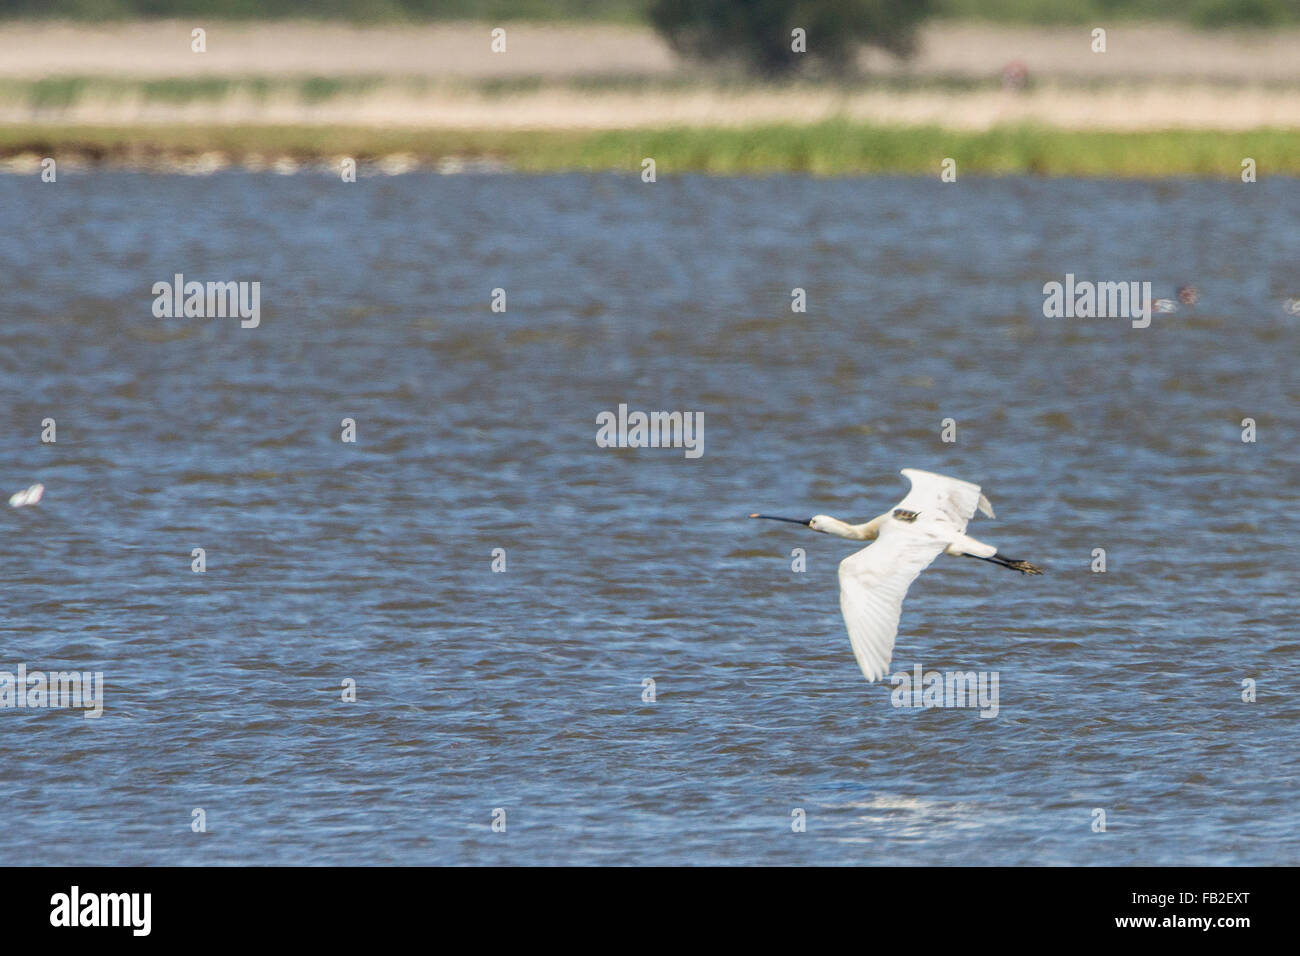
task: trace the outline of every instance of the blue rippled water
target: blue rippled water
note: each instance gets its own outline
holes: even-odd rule
[[[203,178],[102,171],[0,178],[0,350],[4,495],[42,481],[40,505],[0,510],[1,669],[102,671],[103,716],[50,708],[0,708],[0,863],[120,864],[363,863],[1295,864],[1300,858],[1297,632],[1297,318],[1282,303],[1300,292],[1300,190],[1294,182],[853,179],[468,175],[337,179],[229,172]],[[1037,579],[943,557],[915,583],[905,605],[893,668],[998,672],[999,711],[899,708],[858,673],[839,614],[835,566],[853,544],[743,517],[753,510],[865,520],[899,501],[909,465],[979,481],[999,513],[970,532],[1049,570]],[[1122,319],[1044,319],[1042,285],[1070,274],[1100,280],[1152,280],[1157,297],[1195,283],[1201,300],[1138,330]],[[225,318],[156,319],[150,287],[181,272],[187,279],[261,282],[260,326]],[[703,412],[705,450],[599,448],[595,416],[618,407]],[[808,312],[791,312],[793,288],[806,289]],[[807,571],[791,571],[794,547],[806,548]],[[40,440],[45,418],[57,422],[57,443]]]

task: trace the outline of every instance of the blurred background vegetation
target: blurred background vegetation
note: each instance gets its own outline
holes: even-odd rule
[[[307,18],[375,22],[482,19],[489,20],[581,20],[646,24],[649,20],[651,0],[0,0],[0,18],[77,19],[81,20],[198,17],[220,19]],[[1126,22],[1152,20],[1179,22],[1210,28],[1229,26],[1264,26],[1300,23],[1300,0],[929,0],[929,13],[940,17],[1038,25]],[[838,8],[838,16],[859,17],[863,8],[889,8],[890,15],[906,17],[909,8],[926,5],[902,0],[795,2],[783,4],[789,9]],[[755,9],[769,5],[762,0],[719,0],[693,5],[714,8]]]
[[[667,169],[722,173],[933,174],[942,157],[962,156],[962,171],[995,174],[1239,177],[1243,156],[1271,172],[1300,175],[1300,0],[313,0],[0,0],[0,39],[7,40],[0,78],[0,162],[29,163],[54,154],[152,168],[187,168],[186,163],[323,163],[339,155],[455,167],[478,162],[525,170],[632,169],[652,155]],[[193,26],[213,27],[227,20],[226,56],[194,62],[184,41]],[[488,57],[485,25],[513,23],[510,70]],[[1092,56],[1088,31],[1099,26],[1118,32],[1108,57]],[[23,21],[77,21],[68,31],[11,26]],[[808,30],[808,53],[791,55],[791,28]],[[380,28],[360,34],[333,26],[339,22]],[[906,60],[878,53],[907,54],[918,37],[917,55]]]

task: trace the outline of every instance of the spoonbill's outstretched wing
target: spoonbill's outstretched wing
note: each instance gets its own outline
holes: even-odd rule
[[[943,533],[942,522],[885,521],[875,542],[843,560],[839,566],[841,608],[857,662],[868,681],[878,681],[888,670],[900,619],[903,601],[910,584],[946,547],[950,539]],[[913,478],[914,488],[911,498],[916,494],[917,479]],[[926,507],[934,508],[932,500]]]
[[[979,511],[990,518],[994,517],[991,504],[982,494],[979,486],[965,481],[925,471],[910,468],[900,471],[911,483],[911,490],[898,505],[897,509],[933,517],[936,511],[956,526],[957,532],[964,532],[968,521]]]

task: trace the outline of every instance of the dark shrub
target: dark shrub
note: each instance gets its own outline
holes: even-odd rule
[[[757,72],[768,75],[785,75],[810,59],[839,72],[851,70],[860,44],[871,44],[905,56],[912,51],[917,24],[930,12],[932,0],[733,0],[652,0],[649,10],[651,22],[677,51],[689,56],[714,60],[739,60]],[[807,53],[792,51],[792,30],[802,27],[806,32]]]

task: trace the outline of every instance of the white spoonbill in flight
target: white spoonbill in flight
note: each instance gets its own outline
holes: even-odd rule
[[[750,517],[802,524],[814,530],[853,540],[875,542],[843,560],[839,566],[841,608],[857,662],[868,681],[874,682],[884,676],[890,664],[904,598],[911,583],[940,553],[977,558],[1028,574],[1039,574],[1043,571],[1030,563],[1001,555],[995,547],[965,535],[965,528],[977,510],[993,519],[993,508],[976,484],[916,469],[903,469],[901,473],[911,482],[911,490],[895,508],[863,524],[853,525],[822,514],[803,520],[751,513]]]

